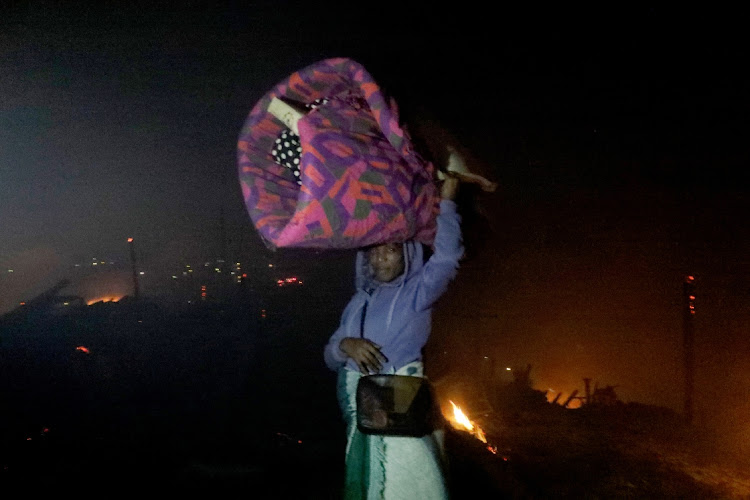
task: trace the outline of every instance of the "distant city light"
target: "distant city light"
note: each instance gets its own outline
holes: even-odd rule
[[[141,275],[145,275],[145,273],[146,272],[142,271],[138,273]]]
[[[506,367],[506,371],[511,371],[511,368],[510,367]]]
[[[8,269],[8,273],[12,273],[15,271],[12,269]]]
[[[128,243],[132,243],[133,242],[133,238],[131,237],[130,237],[127,239]]]
[[[273,268],[274,267],[273,264],[268,264],[269,269],[270,268]]]

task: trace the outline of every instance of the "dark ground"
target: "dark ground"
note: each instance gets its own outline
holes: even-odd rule
[[[155,307],[122,303],[61,310],[56,313],[7,315],[2,324],[0,350],[0,481],[3,487],[23,487],[25,492],[70,492],[82,496],[136,492],[203,493],[221,497],[337,499],[342,476],[343,430],[334,395],[334,377],[321,366],[322,341],[309,332],[290,333],[304,312],[259,316],[254,305],[241,310],[206,304],[188,310],[167,312]],[[453,498],[750,498],[750,469],[719,456],[708,441],[669,410],[632,404],[570,411],[541,402],[530,389],[529,399],[491,397],[492,410],[474,419],[487,433],[489,444],[498,447],[495,455],[469,433],[452,430],[447,434]]]

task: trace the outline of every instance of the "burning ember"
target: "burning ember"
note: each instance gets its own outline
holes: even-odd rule
[[[297,284],[297,285],[301,285],[304,283],[296,277],[288,277],[290,278],[283,279],[279,279],[277,280],[277,284],[279,287]]]

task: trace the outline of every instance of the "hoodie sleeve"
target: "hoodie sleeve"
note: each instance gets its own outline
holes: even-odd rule
[[[356,307],[354,297],[346,307],[343,312],[341,318],[340,325],[330,338],[324,349],[324,361],[330,370],[336,371],[346,363],[348,356],[340,350],[339,345],[341,340],[346,337],[351,335],[347,335],[347,324],[351,315]]]
[[[464,250],[460,226],[461,218],[457,211],[457,204],[451,200],[440,200],[440,212],[437,218],[437,229],[434,244],[434,251],[422,270],[415,306],[419,311],[431,307],[447,289],[448,284],[455,278]]]

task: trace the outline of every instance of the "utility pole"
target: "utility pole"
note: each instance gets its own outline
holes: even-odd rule
[[[133,287],[134,297],[135,301],[139,299],[139,286],[137,269],[136,264],[136,260],[134,248],[134,239],[132,237],[128,238],[128,239],[132,269]]]
[[[685,383],[684,414],[688,423],[692,423],[694,414],[693,400],[694,392],[694,376],[695,364],[694,343],[695,327],[694,323],[695,317],[695,280],[694,276],[690,275],[685,278],[683,285],[683,297],[684,303],[683,326],[684,361]]]

